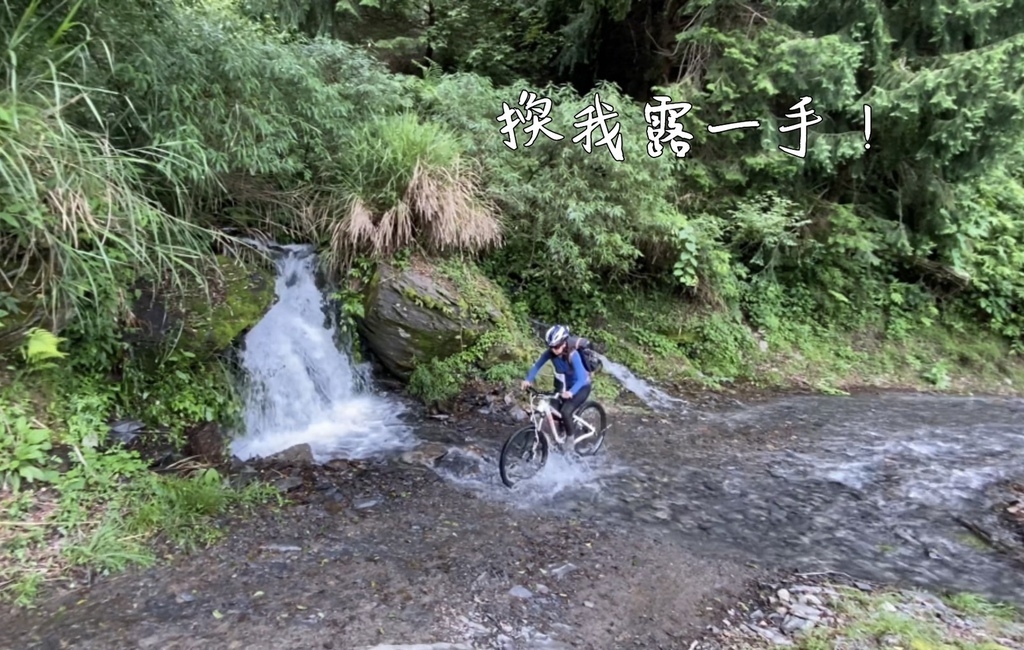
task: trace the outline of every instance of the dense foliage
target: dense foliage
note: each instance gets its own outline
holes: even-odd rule
[[[56,125],[29,121],[62,119],[82,134],[41,158],[54,166],[75,164],[89,173],[68,181],[78,193],[90,178],[110,179],[115,207],[130,215],[145,214],[127,200],[157,202],[160,225],[122,239],[129,254],[173,263],[162,251],[187,235],[179,219],[190,225],[259,224],[328,246],[345,259],[358,252],[386,255],[429,232],[434,248],[486,249],[488,268],[542,317],[554,317],[565,307],[581,324],[605,303],[601,296],[629,284],[677,290],[681,300],[737,308],[767,327],[780,315],[828,313],[844,324],[930,302],[978,319],[997,332],[1019,342],[1023,277],[1019,272],[1021,100],[1018,56],[1024,37],[1021,2],[841,3],[781,0],[751,6],[723,1],[503,2],[329,2],[325,0],[213,0],[171,3],[85,2],[30,16],[23,3],[7,2],[11,24],[28,17],[11,46],[27,50],[7,76],[12,84],[38,84],[42,90],[9,88],[19,120],[6,145],[24,173],[8,178],[17,199],[5,212],[11,238],[42,199],[27,176],[34,150],[20,140],[58,133]],[[684,158],[666,141],[658,158],[649,156],[644,104],[658,94],[691,104],[678,123],[692,135]],[[562,139],[518,131],[519,146],[509,149],[497,118],[505,103],[516,109],[523,89],[551,100],[550,128]],[[623,161],[599,144],[588,154],[573,124],[596,97],[617,114]],[[808,128],[804,158],[782,152],[799,148],[799,131],[779,132],[804,96],[820,121]],[[394,75],[358,46],[364,35],[392,66],[402,56],[430,66],[423,76]],[[81,159],[98,136],[118,151],[116,171]],[[705,126],[758,119],[759,127],[710,134]],[[47,89],[80,88],[82,100],[65,104]],[[871,148],[865,147],[864,104],[872,106]],[[86,273],[88,262],[68,260],[65,273]]]

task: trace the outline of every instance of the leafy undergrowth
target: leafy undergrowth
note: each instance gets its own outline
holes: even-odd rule
[[[835,609],[836,617],[831,627],[818,627],[806,635],[798,636],[795,645],[796,650],[817,650],[902,648],[906,650],[1010,650],[1024,646],[1024,619],[1010,606],[991,603],[973,594],[957,594],[941,600],[931,595],[919,592],[885,591],[867,594],[848,587],[835,587],[839,595]]]
[[[71,586],[91,581],[93,577],[120,571],[131,565],[150,565],[162,551],[190,551],[219,539],[218,518],[240,508],[252,507],[272,497],[277,492],[261,483],[239,489],[234,489],[216,469],[187,458],[156,473],[138,450],[127,448],[108,437],[108,417],[116,400],[115,393],[75,376],[65,377],[61,383],[40,381],[38,375],[23,376],[8,365],[0,373],[0,542],[0,599],[24,606],[32,605],[42,587]]]
[[[1021,395],[1024,390],[1024,358],[1011,352],[1007,343],[992,333],[954,321],[944,323],[913,314],[885,323],[865,321],[846,328],[792,315],[778,320],[773,327],[752,325],[747,318],[714,311],[693,312],[684,302],[640,296],[628,299],[617,299],[599,328],[571,326],[573,330],[600,343],[609,359],[625,366],[637,376],[686,391],[808,391],[838,395],[861,389],[909,390],[951,394]],[[481,355],[458,357],[460,364],[448,375],[451,394],[459,377],[476,376],[487,383],[515,389],[543,348],[540,339],[519,327],[514,337],[497,329],[485,342],[491,350],[502,343],[517,350],[517,362],[500,364],[486,371],[472,365]],[[610,403],[626,390],[605,368],[594,376],[593,396]],[[538,376],[537,386],[551,387],[553,376],[549,363]]]
[[[1024,359],[1010,353],[1007,343],[991,334],[955,321],[941,322],[920,314],[905,314],[884,322],[860,321],[846,327],[829,324],[827,320],[789,314],[755,326],[748,317],[713,311],[692,312],[686,304],[647,296],[624,300],[612,308],[603,326],[584,333],[606,344],[608,357],[629,367],[635,374],[684,388],[706,389],[747,388],[773,390],[810,390],[829,394],[868,388],[961,393],[1019,394],[1024,384]]]

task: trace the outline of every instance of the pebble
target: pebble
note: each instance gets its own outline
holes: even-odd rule
[[[787,616],[783,621],[781,628],[784,633],[791,634],[807,630],[815,626],[816,619],[813,620],[795,616]]]
[[[818,621],[821,617],[821,611],[813,607],[812,607],[798,603],[793,603],[788,611],[793,615],[811,621]]]
[[[745,627],[765,639],[779,646],[790,646],[794,645],[793,641],[774,629],[765,627],[756,626],[748,624],[744,624]]]
[[[577,570],[577,566],[571,563],[566,563],[552,570],[552,573],[556,579],[560,579],[572,572]]]
[[[303,479],[299,476],[289,476],[289,477],[276,481],[274,485],[281,492],[288,492],[303,486]]]
[[[510,589],[508,593],[512,596],[518,598],[525,599],[530,599],[533,595],[531,591],[524,587],[519,585],[516,585]]]

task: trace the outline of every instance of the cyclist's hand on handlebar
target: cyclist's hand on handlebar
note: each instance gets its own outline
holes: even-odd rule
[[[524,380],[522,383],[522,389],[525,390],[532,386],[531,382]]]

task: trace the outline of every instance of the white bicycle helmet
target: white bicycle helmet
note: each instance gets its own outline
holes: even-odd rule
[[[570,333],[568,328],[562,325],[555,325],[548,329],[545,335],[545,340],[549,348],[552,348],[558,345],[567,339]]]

